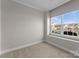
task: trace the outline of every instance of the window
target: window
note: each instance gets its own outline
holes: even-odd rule
[[[76,12],[72,12],[64,14],[60,16],[51,17],[51,33],[61,34],[65,35],[74,36],[79,36],[79,11],[74,11]]]
[[[59,16],[55,16],[57,17],[52,17],[51,22],[51,32],[54,33],[60,34],[61,32],[61,17]]]

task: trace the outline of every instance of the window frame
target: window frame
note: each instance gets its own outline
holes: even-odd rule
[[[79,10],[75,11],[72,11],[61,15],[57,15],[57,16],[61,16],[61,34],[53,33],[52,32],[51,27],[50,28],[50,30],[49,35],[53,35],[57,36],[62,37],[73,39],[79,39],[79,35],[77,36],[65,35],[64,36],[62,29],[63,31],[63,25],[62,27],[63,24],[62,23],[64,15],[71,13],[79,12]],[[51,18],[50,19],[50,26],[51,26]]]

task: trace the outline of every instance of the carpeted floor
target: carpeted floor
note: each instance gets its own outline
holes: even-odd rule
[[[58,48],[56,48],[56,47],[46,43],[40,43],[26,48],[21,49],[11,52],[8,53],[1,56],[0,57],[3,58],[74,58],[74,56],[73,55]]]

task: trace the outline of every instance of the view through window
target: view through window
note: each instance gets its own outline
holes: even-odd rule
[[[61,32],[61,16],[55,16],[57,17],[52,17],[51,20],[51,27],[52,33],[55,33],[60,34]]]
[[[67,13],[59,16],[51,17],[51,33],[61,34],[73,36],[79,36],[79,11],[75,11],[73,12]]]

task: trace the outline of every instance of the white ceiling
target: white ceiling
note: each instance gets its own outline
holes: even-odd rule
[[[24,5],[37,9],[43,11],[48,11],[53,9],[61,5],[70,1],[71,0],[13,0]]]

